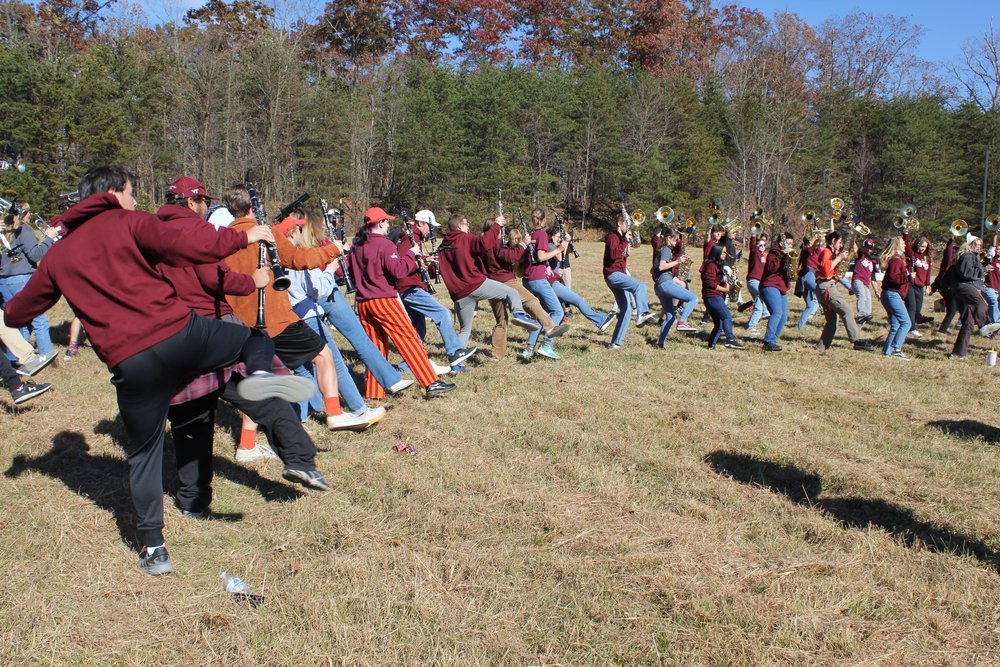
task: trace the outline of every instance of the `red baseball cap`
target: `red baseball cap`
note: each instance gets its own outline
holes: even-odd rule
[[[303,226],[306,222],[305,220],[292,217],[289,217],[281,222],[272,226],[274,230],[286,235],[297,227]]]
[[[393,220],[396,218],[387,214],[382,208],[376,207],[372,207],[365,212],[364,220],[366,224],[375,224],[387,220]]]
[[[199,196],[209,199],[217,199],[208,194],[206,189],[197,179],[190,177],[182,176],[169,185],[169,192],[180,198],[185,198]]]

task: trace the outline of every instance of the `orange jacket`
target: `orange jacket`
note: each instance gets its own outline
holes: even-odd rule
[[[287,269],[303,270],[323,266],[339,256],[340,252],[334,244],[319,248],[305,249],[296,247],[282,234],[274,232],[278,256],[282,266]],[[286,292],[274,290],[270,284],[264,289],[265,299],[265,314],[266,332],[273,339],[289,326],[300,319],[293,311]],[[250,326],[254,326],[257,319],[258,291],[248,296],[227,295],[226,299],[232,308],[236,316]],[[228,257],[226,261],[232,271],[251,274],[258,268],[259,244],[254,243]],[[229,227],[236,231],[245,231],[257,223],[254,217],[242,217],[234,221]]]

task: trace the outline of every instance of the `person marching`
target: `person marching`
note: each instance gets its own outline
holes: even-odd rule
[[[917,241],[916,246],[911,245],[909,232],[904,230],[902,236],[906,245],[907,259],[910,269],[911,286],[907,293],[906,302],[908,316],[911,321],[911,328],[908,335],[920,339],[922,335],[916,327],[926,319],[921,314],[925,292],[929,291],[930,277],[930,244],[928,238],[921,238]]]
[[[890,328],[881,352],[885,356],[906,360],[910,359],[901,351],[911,324],[905,305],[906,294],[909,288],[910,280],[905,254],[905,243],[901,237],[894,237],[880,256],[879,263],[884,272],[882,287],[881,301],[886,311]]]
[[[840,291],[839,283],[836,279],[837,269],[841,262],[848,261],[847,251],[843,247],[844,242],[839,232],[834,231],[828,233],[825,238],[825,247],[821,250],[816,272],[817,290],[816,294],[825,316],[825,324],[816,346],[820,352],[825,352],[832,344],[837,328],[838,315],[843,322],[849,338],[855,350],[868,351],[873,350],[873,345],[861,338],[861,331],[856,321],[855,313],[851,309],[845,297]]]
[[[306,325],[293,310],[287,291],[276,290],[270,282],[264,289],[264,316],[266,333],[274,341],[275,353],[288,368],[293,370],[311,361],[315,365],[318,385],[323,396],[327,427],[333,430],[352,430],[369,425],[366,416],[342,412],[336,370],[332,352],[323,339]],[[305,249],[295,247],[280,231],[272,235],[278,258],[282,266],[290,269],[303,270],[325,265],[340,255],[343,246],[338,242],[322,248]],[[252,201],[246,184],[238,183],[228,188],[223,196],[225,207],[237,218],[225,229],[245,231],[260,225],[252,210]],[[256,292],[246,296],[229,294],[225,296],[235,316],[248,326],[255,326],[258,316],[259,297]],[[232,271],[250,275],[259,267],[259,248],[247,247],[225,258]],[[246,449],[255,447],[255,431],[250,423],[245,422],[240,447]]]
[[[955,236],[951,235],[948,240],[942,255],[938,272],[931,286],[931,293],[937,291],[945,302],[946,313],[937,331],[942,334],[946,333],[951,325],[957,312],[957,306],[951,286],[949,282],[950,270],[953,265],[955,256]]]
[[[535,209],[532,214],[534,229],[524,241],[530,246],[524,256],[524,269],[523,286],[538,299],[555,326],[559,328],[560,335],[570,327],[563,324],[565,313],[562,302],[555,290],[555,285],[560,279],[553,269],[553,264],[558,265],[568,250],[568,240],[564,240],[560,235],[558,244],[550,241],[550,232],[544,228],[544,212],[540,209]],[[545,340],[537,349],[537,353],[551,359],[560,359],[554,348],[554,336],[547,330]]]
[[[269,228],[260,225],[242,232],[227,229],[216,231],[194,214],[166,226],[154,215],[137,211],[129,172],[115,167],[97,167],[85,173],[79,185],[81,201],[60,216],[70,233],[52,247],[24,288],[5,305],[5,322],[19,327],[53,306],[63,295],[85,326],[94,350],[111,371],[120,413],[128,438],[127,449],[131,492],[141,545],[139,568],[149,575],[165,574],[174,570],[163,539],[163,460],[164,428],[172,396],[195,376],[243,361],[250,375],[240,383],[239,392],[245,399],[258,400],[276,396],[298,401],[309,396],[311,385],[300,378],[273,376],[270,371],[275,348],[267,336],[246,327],[197,316],[177,298],[174,289],[161,275],[155,264],[166,263],[177,266],[219,261],[249,243],[274,239]]]
[[[732,349],[744,349],[732,333],[732,316],[726,302],[726,298],[730,287],[724,269],[726,256],[728,251],[723,243],[714,244],[700,270],[702,281],[702,296],[713,322],[713,327],[709,335],[708,345],[709,349],[714,349],[722,333],[725,332],[726,340],[725,347]]]
[[[500,246],[500,229],[507,221],[501,215],[494,219],[489,231],[481,236],[470,233],[467,217],[455,213],[448,221],[449,231],[441,245],[439,255],[439,270],[454,304],[460,327],[459,337],[463,347],[467,347],[472,332],[473,318],[479,300],[496,301],[506,301],[510,306],[512,314],[511,323],[532,332],[541,329],[539,322],[529,317],[526,313],[518,290],[487,277],[480,263]]]
[[[816,294],[816,270],[818,266],[819,257],[825,243],[824,238],[818,236],[811,239],[807,236],[803,239],[799,259],[800,266],[799,275],[799,288],[806,305],[799,319],[797,327],[800,331],[805,329],[806,324],[819,309],[819,304]]]
[[[632,238],[632,234],[628,227],[628,222],[620,213],[617,217],[617,227],[606,235],[603,263],[605,282],[614,295],[617,308],[617,321],[611,341],[607,346],[610,351],[622,348],[632,313],[631,296],[635,301],[635,306],[638,313],[637,326],[642,326],[657,316],[648,310],[647,289],[645,283],[629,275],[627,265]]]
[[[475,347],[467,349],[462,345],[452,323],[451,313],[431,295],[430,283],[422,277],[423,271],[418,263],[410,274],[398,280],[395,285],[406,312],[422,342],[426,334],[426,318],[430,318],[439,330],[450,367],[459,367],[479,350]],[[404,225],[409,225],[409,233],[401,235],[398,247],[400,256],[405,255],[412,248],[416,248],[415,253],[422,256],[422,242],[429,237],[431,222],[435,226],[441,226],[433,218],[433,213],[428,210],[422,210],[417,213],[413,222],[404,221]]]
[[[658,347],[665,348],[665,342],[670,329],[676,319],[677,303],[684,303],[677,330],[687,332],[697,330],[688,325],[687,321],[697,306],[697,297],[685,287],[681,281],[677,279],[677,271],[681,265],[691,260],[685,255],[674,258],[674,250],[680,236],[671,228],[667,227],[662,230],[663,239],[655,259],[652,274],[655,285],[654,292],[660,300],[665,315],[657,342]]]
[[[787,292],[793,281],[793,275],[796,270],[787,255],[793,248],[794,236],[786,231],[783,236],[779,236],[766,258],[760,285],[760,294],[770,313],[766,328],[762,349],[767,352],[781,351],[782,347],[777,343],[786,323],[788,315],[788,303]]]
[[[857,300],[857,311],[856,320],[858,324],[862,326],[873,318],[872,309],[872,295],[875,290],[875,275],[876,261],[874,257],[875,245],[874,239],[866,238],[862,243],[856,257],[852,274],[852,288]]]
[[[558,254],[549,259],[549,266],[550,270],[547,274],[547,279],[560,303],[564,306],[575,306],[584,317],[593,324],[599,331],[603,331],[607,322],[613,319],[614,315],[610,313],[600,313],[591,308],[584,298],[572,290],[556,270],[556,266],[560,262]],[[548,246],[550,250],[561,250],[563,255],[568,252],[569,240],[563,237],[561,226],[552,226],[547,231],[550,242]],[[563,325],[568,327],[564,321]]]
[[[980,258],[982,247],[982,240],[978,237],[970,235],[960,250],[958,257],[950,271],[949,281],[956,301],[962,325],[949,358],[953,360],[963,360],[967,354],[972,334],[988,323],[988,306],[982,293],[986,271]]]
[[[526,341],[526,346],[519,356],[526,361],[530,360],[538,353],[549,358],[558,357],[554,350],[553,338],[546,334],[541,345],[537,343],[542,330],[560,335],[570,328],[565,324],[557,326],[538,298],[527,289],[515,275],[515,269],[523,273],[525,255],[530,240],[525,237],[520,229],[514,228],[508,232],[508,246],[498,245],[493,252],[476,258],[481,269],[487,277],[517,290],[522,300],[522,304],[527,313],[540,322],[541,328],[530,332]],[[502,359],[506,353],[508,323],[509,321],[506,300],[491,300],[490,304],[496,321],[491,340],[491,358]],[[485,226],[483,234],[496,233],[491,222]]]
[[[23,289],[39,263],[58,237],[58,229],[48,226],[40,243],[29,225],[31,210],[28,202],[17,200],[7,213],[0,224],[0,300],[7,302]],[[42,313],[31,321],[31,330],[35,335],[35,346],[41,359],[47,364],[57,356],[52,345],[47,314]],[[22,328],[21,333],[25,340],[29,340],[30,333],[28,328]]]
[[[423,345],[398,298],[397,281],[411,274],[417,265],[416,257],[419,247],[412,247],[409,252],[401,253],[387,236],[391,220],[396,219],[377,206],[367,209],[364,218],[365,225],[352,249],[351,271],[357,290],[356,305],[359,318],[367,334],[385,357],[388,353],[388,341],[392,341],[428,398],[440,396],[457,388],[454,384],[441,381],[433,368]],[[377,398],[384,398],[384,390],[369,370],[366,374],[366,395]]]
[[[994,323],[1000,322],[1000,306],[998,306],[998,295],[1000,295],[1000,253],[994,253],[988,260],[986,276],[984,280],[984,287],[983,294],[989,306],[989,322]]]
[[[760,296],[760,285],[766,261],[768,238],[766,234],[762,233],[752,240],[748,261],[748,267],[746,283],[751,296],[752,312],[746,326],[748,333],[756,333],[756,327],[764,316],[769,311]]]

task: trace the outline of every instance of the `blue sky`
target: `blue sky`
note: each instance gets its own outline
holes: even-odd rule
[[[924,59],[946,64],[961,60],[961,46],[971,40],[977,40],[982,37],[984,29],[992,18],[996,27],[1000,30],[1000,0],[871,0],[866,3],[849,1],[827,0],[729,0],[744,7],[756,9],[769,16],[778,11],[789,11],[797,14],[810,24],[816,26],[828,18],[848,15],[857,11],[862,11],[874,14],[889,14],[909,17],[913,23],[921,25],[925,31],[917,54]]]

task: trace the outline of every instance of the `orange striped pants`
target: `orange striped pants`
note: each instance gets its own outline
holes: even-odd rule
[[[410,369],[420,386],[425,388],[439,379],[432,367],[425,349],[402,305],[397,298],[376,298],[357,302],[358,317],[366,333],[384,356],[388,355],[387,341],[391,341]],[[375,379],[369,370],[366,375],[365,397],[372,399],[383,399],[386,391]]]

